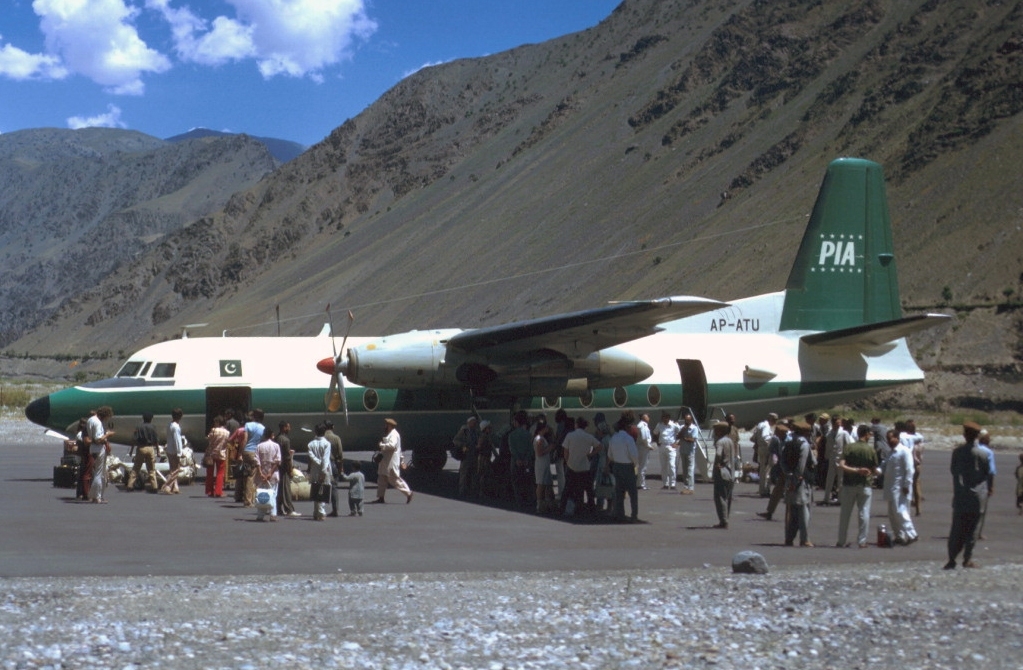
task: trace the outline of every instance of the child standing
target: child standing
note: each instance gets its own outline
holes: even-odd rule
[[[343,473],[339,477],[349,483],[349,488],[348,499],[350,511],[349,516],[363,516],[363,504],[365,477],[359,468],[358,470],[351,461],[343,461]]]

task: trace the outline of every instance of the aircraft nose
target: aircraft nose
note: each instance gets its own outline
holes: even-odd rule
[[[49,419],[51,409],[49,396],[44,396],[33,401],[26,407],[25,414],[29,421],[38,425],[46,426]]]

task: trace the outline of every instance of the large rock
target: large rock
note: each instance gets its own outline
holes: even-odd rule
[[[733,556],[732,563],[733,573],[748,574],[764,574],[768,573],[768,565],[765,558],[759,553],[752,551],[742,551]]]

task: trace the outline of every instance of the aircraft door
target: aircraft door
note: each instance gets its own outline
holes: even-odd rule
[[[701,360],[677,359],[681,379],[682,391],[682,406],[690,408],[694,414],[695,422],[701,425],[706,421],[708,413],[708,399],[706,375]]]
[[[207,434],[212,427],[213,417],[223,413],[228,409],[240,410],[246,414],[251,407],[251,388],[246,386],[240,387],[206,387],[206,428]],[[224,416],[225,420],[229,417]]]

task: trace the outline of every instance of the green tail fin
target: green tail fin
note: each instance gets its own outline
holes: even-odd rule
[[[892,320],[902,317],[889,216],[882,168],[878,163],[856,158],[840,158],[830,163],[787,283],[780,329],[826,331]]]

